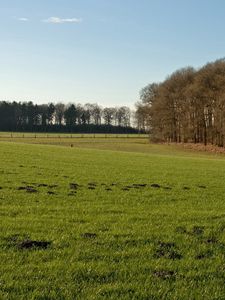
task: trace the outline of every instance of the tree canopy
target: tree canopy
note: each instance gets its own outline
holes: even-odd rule
[[[137,125],[140,129],[148,129],[153,139],[158,141],[181,142],[208,143],[223,146],[225,145],[225,59],[221,59],[207,64],[199,70],[189,67],[178,70],[166,78],[164,82],[150,84],[141,90],[140,95],[140,101],[136,105],[136,113],[135,113]]]
[[[95,103],[95,104],[88,103],[84,105],[72,103],[67,104],[61,103],[54,104],[54,103],[36,105],[32,102],[15,102],[0,101],[0,130],[5,131],[29,131],[76,132],[109,132],[122,133],[137,132],[137,130],[131,127],[131,112],[129,108],[124,106],[120,107],[106,107],[104,108]]]

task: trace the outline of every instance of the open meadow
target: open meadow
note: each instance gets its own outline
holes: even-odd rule
[[[155,299],[225,299],[225,156],[202,152],[189,151],[173,145],[158,145],[150,144],[147,136],[119,136],[91,135],[87,136],[55,135],[7,134],[0,133],[0,300],[39,299],[128,299]]]

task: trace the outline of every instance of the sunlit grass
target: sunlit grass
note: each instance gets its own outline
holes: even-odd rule
[[[1,263],[0,278],[0,299],[224,299],[225,295],[224,281],[225,227],[224,177],[225,163],[223,156],[218,159],[213,155],[196,154],[165,145],[150,145],[137,139],[136,143],[123,141],[116,143],[100,141],[93,146],[92,140],[86,139],[85,147],[79,139],[71,148],[70,142],[62,147],[55,145],[34,145],[11,142],[0,142],[0,259]],[[41,246],[34,247],[24,242],[50,242],[46,248]]]

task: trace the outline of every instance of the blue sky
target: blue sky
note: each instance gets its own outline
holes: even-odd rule
[[[225,0],[219,0],[50,0],[0,0],[0,100],[33,101],[39,103],[46,103],[50,101],[78,102],[82,103],[95,102],[105,106],[118,105],[127,105],[132,106],[138,99],[140,89],[149,83],[161,81],[168,75],[177,69],[186,66],[200,67],[208,61],[212,61],[225,56],[225,40],[224,36],[225,28]]]

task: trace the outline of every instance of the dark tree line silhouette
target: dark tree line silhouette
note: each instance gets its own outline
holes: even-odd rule
[[[41,131],[50,132],[74,132],[119,133],[134,133],[138,131],[131,127],[131,112],[129,108],[125,106],[117,107],[107,107],[103,108],[96,104],[92,104],[88,103],[84,105],[78,104],[68,104],[66,105],[62,103],[53,104],[53,103],[37,105],[32,102],[15,102],[0,101],[0,130],[5,131],[32,131],[43,132]]]
[[[152,137],[155,141],[204,143],[205,145],[209,143],[219,146],[225,146],[225,59],[221,59],[207,64],[199,70],[189,67],[178,70],[171,75],[163,83],[154,83],[150,84],[143,89],[140,94],[140,101],[136,105],[136,112],[135,114],[138,128],[150,131]]]

